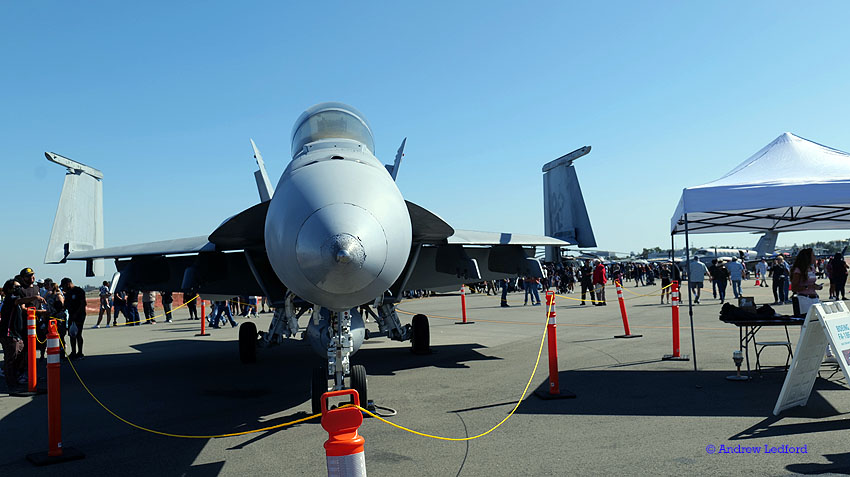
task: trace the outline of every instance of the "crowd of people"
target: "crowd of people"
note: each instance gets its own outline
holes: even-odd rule
[[[46,349],[46,338],[50,320],[55,320],[61,343],[60,354],[61,359],[78,360],[84,358],[83,337],[87,313],[87,293],[69,278],[62,278],[58,284],[50,278],[37,279],[34,269],[27,267],[14,277],[6,280],[0,293],[0,339],[2,343],[4,363],[0,370],[10,392],[27,387],[27,360],[29,355],[27,335],[27,316],[29,307],[36,310],[36,350],[44,360]],[[161,292],[133,290],[118,291],[112,294],[109,281],[103,281],[98,291],[99,310],[97,320],[92,329],[117,327],[119,316],[124,316],[122,326],[137,326],[145,324],[156,324],[159,316],[167,323],[173,322],[174,293],[170,291]],[[224,315],[234,328],[237,324],[233,316],[250,316],[273,311],[265,297],[240,296],[227,300],[213,301],[206,318],[212,328],[220,328],[219,321]],[[199,320],[198,309],[198,294],[191,290],[183,293],[183,303],[189,312],[189,320]],[[156,293],[161,294],[162,315],[156,314]],[[143,316],[139,314],[138,304],[141,294]],[[71,350],[66,358],[66,349]]]
[[[657,286],[659,281],[662,288],[660,298],[661,304],[670,302],[670,285],[672,281],[682,281],[684,275],[696,304],[700,303],[702,289],[707,281],[711,284],[713,298],[724,304],[727,300],[727,289],[731,286],[733,298],[743,297],[742,281],[750,278],[754,272],[760,287],[772,287],[774,304],[790,304],[789,289],[793,291],[793,265],[788,263],[782,255],[770,260],[763,259],[756,263],[751,271],[743,261],[736,257],[725,259],[712,259],[709,265],[694,257],[687,266],[687,275],[680,267],[669,262],[618,262],[605,263],[600,260],[569,261],[557,264],[544,264],[545,278],[516,277],[508,279],[470,284],[471,292],[498,295],[501,289],[503,307],[508,307],[507,294],[516,291],[525,291],[524,304],[528,304],[530,296],[532,305],[539,304],[538,288],[545,292],[553,289],[562,294],[581,291],[581,305],[585,305],[588,296],[591,303],[598,306],[606,306],[605,287],[610,282],[619,282],[623,286]],[[849,266],[840,252],[829,258],[815,259],[811,249],[804,249],[797,256],[812,254],[810,265],[815,278],[829,278],[829,299],[844,299]]]
[[[27,308],[36,308],[39,350],[44,358],[48,321],[55,318],[62,343],[61,356],[65,358],[65,345],[70,347],[69,360],[83,359],[83,333],[86,317],[86,293],[69,278],[64,278],[57,284],[50,278],[38,280],[32,268],[23,268],[17,276],[6,281],[0,294],[0,336],[4,353],[4,364],[0,369],[10,390],[26,385],[27,335],[26,322]],[[661,282],[661,303],[670,302],[670,285],[672,280],[681,281],[683,275],[678,265],[667,262],[635,262],[607,263],[589,260],[544,264],[545,277],[515,277],[469,285],[471,291],[501,296],[501,307],[509,307],[508,292],[524,291],[523,305],[541,306],[540,291],[553,289],[560,293],[581,293],[580,304],[607,305],[605,289],[610,280],[624,285],[633,281],[635,287],[657,285],[657,279]],[[810,248],[800,251],[791,266],[781,255],[769,262],[763,258],[753,269],[761,287],[768,287],[770,277],[775,305],[790,303],[789,289],[804,301],[817,299],[816,291],[822,288],[815,280],[825,277],[829,279],[829,299],[844,299],[849,267],[841,253],[827,259],[817,259]],[[119,315],[124,317],[121,327],[156,323],[156,292],[130,289],[111,293],[110,282],[104,281],[98,290],[99,306],[98,317],[93,329],[118,326]],[[746,265],[735,256],[728,261],[713,259],[709,266],[697,259],[692,259],[687,267],[688,284],[696,304],[700,303],[702,289],[707,278],[711,284],[713,297],[725,304],[727,287],[730,283],[735,298],[742,296],[741,283],[750,273]],[[214,301],[206,317],[199,317],[197,303],[199,296],[194,290],[189,290],[181,297],[191,320],[207,319],[212,329],[220,328],[224,319],[233,327],[237,326],[234,316],[250,316],[273,311],[265,297],[243,296]],[[169,291],[160,292],[164,321],[170,324],[173,320],[174,294]],[[405,291],[405,298],[424,296],[429,293],[421,290]],[[141,294],[142,316],[138,307]]]
[[[768,262],[767,259],[761,259],[755,266],[756,277],[761,287],[772,286],[774,305],[790,304],[789,289],[794,292],[794,273],[797,262],[803,258],[809,257],[807,262],[803,264],[807,274],[810,269],[814,279],[826,277],[830,280],[829,299],[844,299],[848,270],[848,266],[842,254],[837,252],[831,259],[815,259],[812,249],[803,249],[797,255],[794,264],[790,264],[780,255]],[[692,260],[689,266],[689,286],[695,299],[695,303],[700,303],[701,291],[707,278],[712,287],[712,296],[723,304],[726,300],[727,285],[731,285],[734,298],[742,297],[741,282],[749,276],[748,268],[737,257],[733,257],[728,261],[712,259],[709,267],[698,260]]]
[[[21,270],[18,275],[5,281],[2,290],[2,304],[0,304],[0,333],[4,354],[4,363],[2,370],[8,389],[13,390],[27,385],[27,377],[25,373],[27,366],[27,308],[37,309],[37,331],[42,344],[39,348],[43,359],[45,351],[45,339],[47,331],[47,320],[53,317],[57,319],[57,327],[63,343],[62,354],[64,356],[66,333],[69,337],[71,352],[69,359],[78,359],[83,357],[83,329],[85,318],[86,298],[83,289],[75,285],[70,278],[63,278],[58,285],[51,279],[37,280],[33,269],[28,267]]]
[[[680,280],[680,275],[677,267],[675,273],[671,264],[657,263],[612,263],[606,264],[600,259],[582,261],[572,261],[556,264],[548,263],[544,265],[545,276],[541,278],[525,277],[517,277],[494,281],[479,282],[471,285],[470,289],[474,292],[498,295],[500,289],[502,296],[502,307],[509,307],[506,294],[518,291],[524,291],[524,305],[529,304],[529,296],[533,306],[540,304],[538,288],[545,292],[552,289],[562,294],[574,293],[580,290],[581,296],[581,305],[585,305],[588,301],[595,306],[606,306],[607,302],[605,293],[606,285],[615,281],[624,286],[630,281],[635,281],[634,286],[656,286],[659,279],[663,288],[661,299],[663,304],[665,297],[669,303],[669,285],[673,279]]]

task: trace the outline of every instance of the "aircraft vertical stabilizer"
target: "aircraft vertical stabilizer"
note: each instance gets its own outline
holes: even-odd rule
[[[258,166],[258,170],[254,174],[261,202],[266,202],[270,201],[273,195],[274,191],[271,186],[265,167],[264,161],[256,145],[252,139],[250,139],[255,158]]]
[[[576,244],[580,247],[596,247],[596,242],[576,173],[572,163],[576,159],[589,153],[592,147],[586,146],[555,160],[543,166],[544,180],[544,213],[545,235],[566,241],[572,244]],[[546,247],[546,261],[556,261],[558,257],[556,247]]]
[[[759,239],[755,247],[756,257],[763,257],[771,254],[774,252],[777,239],[779,232],[775,231],[768,231]]]
[[[67,171],[51,233],[45,258],[45,263],[63,263],[69,252],[99,249],[104,247],[102,173],[98,170],[54,153],[46,152],[45,156],[50,161],[66,167]],[[88,260],[86,276],[104,275],[103,260]]]

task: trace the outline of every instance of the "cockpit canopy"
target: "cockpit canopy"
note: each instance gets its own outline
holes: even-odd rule
[[[309,108],[298,118],[293,129],[291,146],[292,158],[300,153],[305,145],[318,140],[332,138],[341,138],[354,140],[363,144],[374,154],[374,141],[370,126],[362,114],[354,108],[345,104],[336,102],[328,102],[318,104]]]

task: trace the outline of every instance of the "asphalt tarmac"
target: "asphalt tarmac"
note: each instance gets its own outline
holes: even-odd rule
[[[532,394],[535,388],[547,386],[548,364],[545,345],[536,373],[524,395],[544,334],[545,306],[523,306],[521,294],[510,294],[511,308],[500,308],[498,296],[467,295],[469,325],[459,325],[460,297],[445,296],[406,301],[400,305],[404,322],[417,312],[430,315],[432,355],[420,356],[409,353],[409,343],[390,342],[384,338],[369,339],[351,361],[368,369],[370,400],[397,411],[390,421],[418,431],[446,437],[476,436],[497,425],[525,397],[513,416],[487,436],[461,443],[412,435],[369,417],[359,430],[366,440],[366,464],[369,475],[613,475],[752,474],[765,475],[850,473],[850,452],[843,440],[847,435],[850,398],[844,376],[824,364],[808,404],[775,417],[771,413],[785,377],[783,372],[757,374],[749,383],[725,380],[734,370],[732,351],[738,348],[738,328],[718,321],[719,301],[705,297],[694,309],[698,372],[694,372],[694,361],[670,362],[659,359],[671,351],[671,308],[656,297],[625,294],[632,332],[644,335],[637,339],[615,339],[624,331],[614,289],[608,286],[609,306],[583,306],[567,298],[557,298],[560,388],[576,393],[576,399],[542,400]],[[86,385],[99,400],[121,418],[151,430],[188,435],[216,435],[266,427],[310,416],[309,385],[312,366],[322,363],[305,342],[296,339],[262,352],[256,364],[243,366],[238,360],[237,329],[227,327],[198,338],[199,321],[190,321],[182,308],[173,323],[90,330],[96,317],[89,317],[84,335],[86,358],[74,363]],[[10,397],[0,388],[0,475],[176,475],[325,475],[324,432],[317,419],[290,427],[229,438],[170,438],[134,428],[112,416],[87,393],[67,362],[62,365],[63,443],[85,452],[86,459],[45,467],[33,467],[24,456],[47,450],[47,395],[28,398]],[[693,357],[687,306],[681,308],[682,352]],[[759,304],[773,301],[769,288],[755,288],[749,280],[743,290]],[[782,348],[770,348],[761,356],[766,364],[785,364]],[[804,448],[805,453],[764,453],[766,448],[787,446]],[[760,454],[720,453],[721,446],[737,449],[759,447]],[[785,338],[781,329],[762,329],[758,338]],[[657,293],[659,287],[626,287],[635,294]],[[255,321],[265,330],[272,315],[263,313]],[[39,363],[40,382],[45,380],[44,362]],[[795,344],[800,330],[793,328],[792,340]],[[790,304],[777,309],[789,314]]]

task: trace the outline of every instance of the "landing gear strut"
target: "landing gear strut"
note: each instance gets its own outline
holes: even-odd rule
[[[396,304],[387,302],[376,303],[378,310],[378,315],[376,320],[379,326],[379,335],[384,335],[395,341],[405,341],[409,339],[411,342],[411,351],[415,354],[431,354],[429,324],[427,316],[422,314],[418,314],[413,317],[410,325],[401,325],[396,309]]]
[[[354,349],[353,338],[351,330],[351,315],[349,311],[330,312],[330,323],[327,330],[331,335],[327,349],[327,368],[319,367],[314,369],[311,384],[311,404],[313,413],[321,413],[321,395],[328,391],[328,377],[333,378],[333,385],[332,390],[340,390],[345,388],[345,377],[349,376],[349,386],[359,392],[361,406],[366,407],[368,400],[367,377],[365,367],[361,365],[350,366],[350,356]]]

